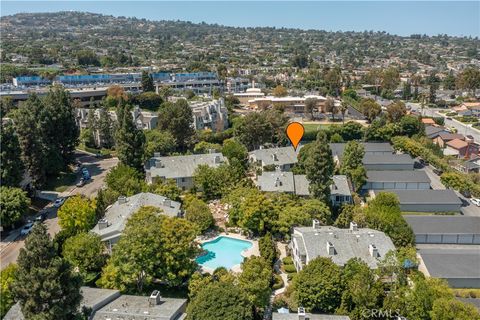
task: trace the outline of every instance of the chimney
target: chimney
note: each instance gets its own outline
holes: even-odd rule
[[[303,307],[298,307],[298,313],[297,311],[298,316],[298,320],[306,320],[306,315],[305,308]]]
[[[216,153],[216,149],[210,148],[209,150],[208,148],[208,153],[212,154],[215,153]]]
[[[282,182],[281,182],[279,177],[277,177],[275,181],[275,187],[279,187],[282,186]]]
[[[167,207],[171,207],[171,200],[166,198],[163,200],[163,206]]]
[[[152,306],[159,305],[161,301],[161,298],[160,291],[156,290],[154,290],[151,294],[149,298],[149,304],[150,308]]]
[[[320,221],[316,219],[313,219],[312,221],[312,225],[313,229],[319,229],[320,227]]]
[[[327,241],[327,251],[328,255],[335,255],[335,248],[333,244],[331,242]]]
[[[100,230],[104,229],[108,227],[108,220],[104,218],[103,218],[99,220],[98,223],[99,230]]]
[[[155,159],[155,167],[158,168],[163,168],[163,164],[161,160],[159,159]]]
[[[374,244],[370,244],[369,247],[369,251],[371,256],[375,258],[378,258],[379,257],[379,253],[377,248]]]
[[[278,157],[277,153],[273,153],[272,156],[273,161],[278,161]]]
[[[221,159],[219,155],[216,155],[214,158],[214,163],[217,164],[221,163]]]
[[[118,202],[119,204],[123,204],[127,203],[127,199],[126,196],[119,196],[118,198]]]
[[[159,152],[154,152],[154,157],[161,157],[161,153]]]
[[[358,226],[356,222],[352,221],[350,223],[350,231],[358,231]]]

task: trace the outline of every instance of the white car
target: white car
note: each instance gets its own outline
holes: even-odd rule
[[[21,230],[20,234],[23,236],[24,236],[28,235],[31,231],[33,227],[34,223],[32,222],[30,222],[26,224]]]
[[[476,205],[476,206],[480,207],[480,199],[476,198],[472,198],[471,200],[472,204]]]
[[[60,198],[56,199],[53,205],[54,207],[58,208],[62,206],[65,201],[65,198]]]

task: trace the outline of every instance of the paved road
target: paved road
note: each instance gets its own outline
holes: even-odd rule
[[[89,171],[92,177],[91,181],[83,187],[78,188],[74,185],[69,188],[58,196],[62,196],[60,197],[78,194],[83,194],[86,196],[91,197],[95,196],[99,189],[103,186],[105,177],[109,170],[118,163],[118,158],[103,159],[99,159],[83,153],[77,153],[77,159],[82,162]],[[16,237],[20,234],[20,229],[11,232],[11,236],[4,239],[0,245],[0,269],[5,268],[9,264],[16,261],[19,254],[20,249],[24,247],[24,237]],[[46,208],[48,211],[48,217],[44,222],[47,226],[49,233],[52,237],[61,230],[58,224],[57,209],[48,204]],[[12,237],[17,239],[11,242],[9,241]]]
[[[459,134],[468,135],[472,135],[475,142],[480,143],[480,131],[475,129],[470,126],[472,125],[467,125],[455,120],[451,120],[447,119],[445,115],[439,112],[446,109],[432,108],[424,108],[423,115],[429,117],[445,117],[445,126],[449,127],[453,127],[457,129]],[[423,112],[421,110],[420,104],[414,103],[407,104],[414,110],[419,112]]]

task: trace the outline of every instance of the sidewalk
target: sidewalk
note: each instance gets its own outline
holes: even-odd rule
[[[22,227],[19,228],[11,231],[8,236],[1,240],[0,245],[0,253],[2,252],[13,242],[20,236],[20,232],[22,228]]]
[[[286,251],[285,244],[281,243],[277,243],[277,249],[279,250],[280,254],[279,258],[276,262],[274,266],[274,270],[280,275],[283,281],[284,285],[283,287],[274,291],[272,299],[276,296],[277,296],[285,292],[286,288],[288,285],[288,278],[287,274],[282,271],[280,267],[283,259],[287,256]]]

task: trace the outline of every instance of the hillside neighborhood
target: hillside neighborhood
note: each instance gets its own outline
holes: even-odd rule
[[[7,320],[29,319],[282,320],[355,320],[359,319],[458,320],[480,319],[480,45],[478,37],[410,35],[401,37],[383,32],[334,32],[281,28],[246,28],[177,21],[156,21],[71,11],[50,13],[21,13],[1,16],[0,83],[1,120],[0,229],[0,318]],[[287,127],[296,122],[303,130],[299,145],[292,145]]]

